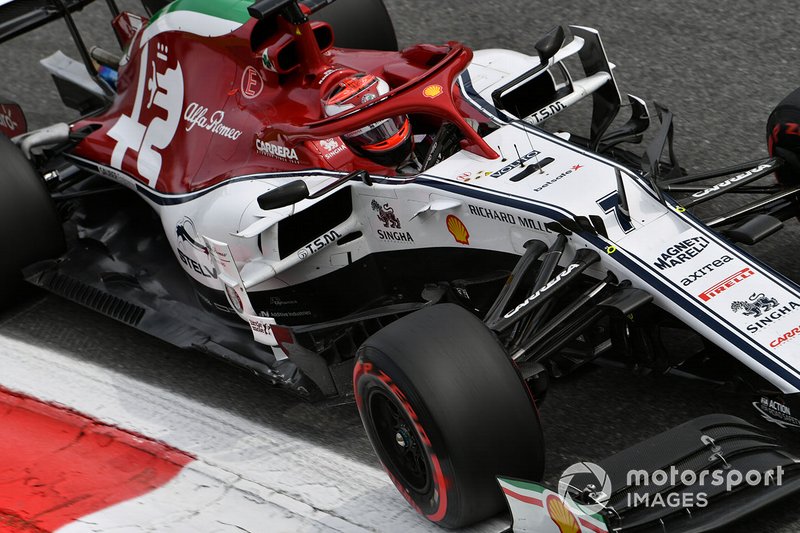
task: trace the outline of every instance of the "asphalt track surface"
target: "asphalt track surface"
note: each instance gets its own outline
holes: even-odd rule
[[[402,44],[459,40],[477,48],[511,48],[531,52],[536,39],[557,23],[576,24],[599,28],[622,91],[667,105],[676,115],[676,149],[683,167],[692,170],[703,170],[765,155],[765,122],[772,107],[800,83],[794,3],[786,1],[668,2],[641,2],[569,0],[557,2],[496,0],[448,2],[428,0],[387,0]],[[308,405],[269,387],[245,372],[198,354],[180,351],[60,299],[33,291],[0,315],[0,337],[40,345],[178,395],[323,446],[350,459],[374,466],[376,462],[353,405]],[[744,400],[700,382],[661,376],[634,376],[628,370],[601,368],[554,384],[541,411],[548,444],[546,475],[551,481],[576,460],[597,460],[697,415],[724,411],[758,422]],[[32,128],[75,117],[62,108],[51,82],[36,61],[60,48],[71,57],[77,56],[62,22],[0,46],[0,93],[14,96],[24,105]],[[800,509],[795,498],[772,507],[730,531],[765,531],[788,532],[800,530]],[[796,256],[797,222],[756,249],[758,255],[796,280],[800,277]],[[104,3],[98,2],[78,15],[78,25],[86,32],[86,42],[113,48]],[[797,447],[800,439],[783,433],[783,439]],[[136,2],[124,0],[120,5],[138,11]]]

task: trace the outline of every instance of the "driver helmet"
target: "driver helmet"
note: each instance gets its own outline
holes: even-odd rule
[[[381,165],[389,167],[401,165],[411,154],[413,145],[410,123],[407,114],[384,119],[343,135],[344,142],[356,153],[372,160]],[[341,79],[325,96],[322,102],[325,115],[330,118],[362,104],[381,97],[389,92],[389,86],[382,78],[366,73],[356,73]]]

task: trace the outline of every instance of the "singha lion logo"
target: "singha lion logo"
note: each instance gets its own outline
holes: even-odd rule
[[[321,147],[326,151],[331,152],[335,150],[339,147],[339,143],[334,139],[321,140],[320,143]]]
[[[767,298],[764,293],[756,294],[750,296],[747,302],[741,301],[736,301],[732,303],[731,308],[732,311],[737,312],[742,311],[743,314],[747,316],[759,317],[762,313],[767,312],[779,305],[778,301],[774,298]]]
[[[373,199],[371,203],[372,209],[377,212],[378,219],[383,223],[384,227],[401,229],[401,225],[399,219],[394,214],[393,208],[387,203],[382,206],[375,200]]]

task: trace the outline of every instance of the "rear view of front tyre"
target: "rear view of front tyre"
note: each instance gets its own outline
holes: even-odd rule
[[[479,319],[458,305],[442,304],[421,310],[400,319],[372,336],[358,351],[354,372],[354,385],[359,411],[368,436],[379,458],[398,489],[415,509],[430,520],[444,527],[462,527],[493,516],[504,508],[502,495],[494,477],[502,474],[536,481],[542,477],[544,461],[543,439],[537,412],[531,396],[501,345]]]
[[[786,162],[776,173],[779,182],[785,187],[800,185],[800,87],[784,98],[774,109],[768,118],[767,127],[767,141],[770,155],[780,157]]]
[[[0,242],[4,251],[0,259],[0,307],[7,303],[14,295],[22,281],[21,269],[35,262],[60,255],[65,247],[62,227],[42,178],[36,172],[20,150],[7,138],[0,134],[0,214]]]

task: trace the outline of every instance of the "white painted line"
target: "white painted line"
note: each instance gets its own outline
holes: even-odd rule
[[[0,335],[0,385],[48,401],[63,404],[107,423],[157,439],[196,456],[198,461],[165,487],[93,515],[69,527],[68,531],[105,531],[111,528],[166,531],[225,531],[230,524],[231,530],[278,531],[285,527],[290,531],[317,530],[403,532],[442,531],[416,514],[401,497],[382,470],[342,456],[326,448],[138,380],[52,350]],[[495,519],[469,531],[500,532],[509,526],[505,520]],[[256,524],[255,514],[262,516]]]
[[[287,532],[341,532],[363,533],[369,531],[332,515],[314,509],[309,506],[223,470],[199,462],[188,465],[171,483],[147,494],[81,518],[69,525],[59,529],[57,533],[78,533],[135,530],[166,532],[233,532],[240,533],[244,530],[254,532],[268,530],[272,533]]]

